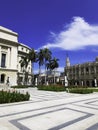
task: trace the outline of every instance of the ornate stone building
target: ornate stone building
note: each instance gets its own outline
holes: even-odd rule
[[[18,42],[18,35],[15,31],[14,33],[13,31],[8,29],[1,26],[0,27],[0,85],[5,85],[8,81],[10,85],[18,85],[16,84],[21,83],[22,85],[24,75],[23,68],[22,69],[19,61],[23,58],[21,57],[25,57],[27,53],[30,53],[28,52],[32,49],[27,46]],[[27,68],[28,76],[28,84],[31,84],[32,72],[32,67],[31,62],[30,62]]]
[[[98,85],[98,57],[96,57],[95,61],[91,62],[87,62],[82,64],[78,64],[71,66],[70,63],[69,57],[67,57],[66,60],[65,75],[67,76],[68,80],[68,85],[71,86],[84,86],[97,87]]]

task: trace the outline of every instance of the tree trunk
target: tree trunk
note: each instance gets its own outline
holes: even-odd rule
[[[23,67],[23,85],[25,85],[25,69]]]
[[[55,68],[54,70],[54,85],[55,83]]]
[[[40,82],[41,78],[40,79],[41,71],[41,66],[39,66],[39,73],[38,80],[38,84],[40,84],[41,80]]]
[[[32,61],[32,76],[33,74],[32,80],[33,85],[34,83],[34,63]]]
[[[45,85],[46,83],[46,62],[45,64]]]

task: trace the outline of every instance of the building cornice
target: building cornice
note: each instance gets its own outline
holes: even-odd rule
[[[25,52],[18,50],[18,54],[20,54],[20,56],[23,55],[25,56],[29,53]]]
[[[0,32],[3,32],[14,36],[18,36],[18,33],[14,32],[13,31],[0,26]]]
[[[30,50],[32,50],[30,47],[22,43],[19,43],[19,45],[24,47]]]
[[[28,73],[28,76],[33,76],[33,74],[32,73]],[[23,75],[23,72],[18,72],[19,75]]]
[[[0,71],[9,71],[18,72],[18,70],[16,69],[12,69],[0,68]]]
[[[1,38],[0,37],[0,42],[7,45],[9,44],[10,45],[19,46],[19,43],[17,42],[13,42],[15,41],[8,40]]]

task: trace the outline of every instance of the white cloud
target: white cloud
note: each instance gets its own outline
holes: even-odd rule
[[[39,69],[37,68],[34,69],[34,74],[39,74]],[[42,68],[41,71],[41,73],[44,73],[45,71],[46,70]]]
[[[57,71],[62,72],[64,72],[64,67],[59,67],[58,66]],[[36,68],[34,68],[34,74],[38,74],[39,72],[40,71]],[[44,73],[45,71],[45,69],[43,67],[41,70],[41,73]]]
[[[57,71],[62,72],[64,72],[64,67],[61,67],[57,68]]]
[[[94,45],[98,45],[98,26],[96,25],[91,25],[84,20],[84,18],[80,17],[74,17],[72,22],[69,24],[65,26],[64,30],[59,33],[60,34],[54,34],[56,33],[52,32],[51,33],[53,40],[53,42],[52,43],[48,43],[44,46],[42,47],[53,48],[59,48],[67,50],[74,50],[83,49],[87,46]]]

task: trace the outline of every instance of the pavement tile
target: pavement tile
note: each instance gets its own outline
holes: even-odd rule
[[[24,94],[27,90],[30,94],[30,101],[16,103],[4,104],[0,104],[0,130],[97,130],[98,126],[98,95],[97,93],[89,94],[83,94],[85,95],[77,94],[72,94],[64,92],[55,92],[43,91],[39,91],[35,88],[29,88],[27,89],[17,90],[23,92]]]

